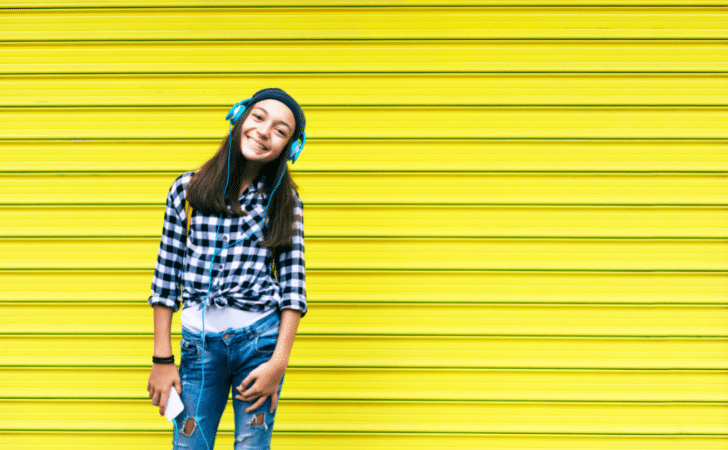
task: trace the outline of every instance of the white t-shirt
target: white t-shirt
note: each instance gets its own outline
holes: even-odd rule
[[[236,329],[245,327],[270,314],[276,311],[276,309],[260,312],[245,311],[238,308],[227,306],[222,307],[211,305],[206,308],[205,313],[205,333],[220,333],[230,329]],[[202,303],[197,303],[189,306],[182,309],[181,318],[181,323],[183,328],[191,332],[198,334],[202,334]]]

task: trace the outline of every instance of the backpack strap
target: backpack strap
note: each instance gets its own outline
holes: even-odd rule
[[[186,246],[189,235],[191,219],[191,214],[193,209],[187,200],[185,199],[183,202],[185,206],[186,216],[186,232],[184,241]],[[183,296],[184,288],[180,286],[180,295],[179,300],[181,304],[183,300]]]
[[[183,202],[185,207],[186,215],[186,231],[185,238],[189,237],[189,233],[191,220],[192,207],[187,200],[185,194],[185,198]],[[192,176],[190,180],[191,181],[194,176],[197,172],[195,171]],[[188,185],[189,187],[189,183],[188,181]]]
[[[184,204],[185,202],[186,218],[186,232],[185,237],[188,237],[190,229],[191,217],[192,208],[189,202],[185,199]]]

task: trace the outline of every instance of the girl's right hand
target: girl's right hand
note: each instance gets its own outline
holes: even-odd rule
[[[147,388],[151,402],[155,406],[159,406],[159,411],[160,415],[164,415],[171,388],[175,388],[181,396],[181,382],[176,364],[153,364],[150,374]]]

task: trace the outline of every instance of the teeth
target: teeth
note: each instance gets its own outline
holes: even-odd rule
[[[254,141],[250,139],[248,140],[255,146],[261,149],[263,149],[263,147],[261,145]]]

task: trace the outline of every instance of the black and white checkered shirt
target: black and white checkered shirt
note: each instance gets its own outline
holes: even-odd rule
[[[168,193],[163,230],[152,285],[152,294],[147,301],[151,306],[161,305],[180,310],[180,288],[183,288],[182,300],[184,305],[203,303],[211,280],[212,284],[207,305],[229,306],[260,313],[274,308],[299,310],[303,316],[307,311],[305,280],[303,217],[303,204],[297,195],[294,213],[295,231],[291,247],[277,247],[275,253],[276,281],[272,268],[274,253],[260,244],[268,230],[268,222],[253,235],[231,246],[260,225],[269,196],[264,188],[264,179],[247,187],[240,198],[241,208],[250,214],[239,217],[224,215],[215,242],[216,229],[220,216],[210,216],[193,209],[189,235],[185,245],[183,239],[186,232],[186,214],[184,207],[186,187],[194,172],[185,172],[174,181]],[[211,274],[209,270],[212,255],[222,247],[227,247],[214,258]]]

